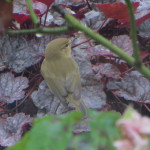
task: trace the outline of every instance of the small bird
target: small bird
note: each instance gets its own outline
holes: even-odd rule
[[[71,55],[71,43],[69,39],[65,38],[57,38],[49,43],[46,48],[45,53],[45,58],[43,62],[42,61],[41,70],[42,74],[51,92],[56,96],[57,96],[61,103],[66,107],[68,107],[67,101],[72,103],[75,105],[76,109],[81,111],[85,117],[87,116],[86,109],[86,107],[81,96],[81,82],[79,68],[77,64]]]

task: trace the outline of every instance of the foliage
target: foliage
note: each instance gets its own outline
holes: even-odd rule
[[[149,126],[149,119],[136,114],[133,109],[127,113],[131,119],[122,117],[121,122],[117,121],[120,116],[114,112],[101,113],[99,112],[89,111],[90,120],[81,120],[80,113],[63,114],[75,108],[72,105],[66,110],[48,89],[43,80],[40,73],[40,67],[42,59],[44,56],[44,50],[48,42],[55,38],[60,37],[60,35],[55,36],[51,34],[66,33],[61,36],[69,38],[72,42],[72,55],[79,65],[82,81],[82,96],[88,108],[104,111],[115,109],[121,112],[125,109],[127,104],[130,103],[141,108],[141,114],[146,111],[146,115],[149,115],[149,91],[150,83],[143,75],[150,77],[149,69],[143,65],[150,65],[149,51],[150,29],[149,23],[150,13],[150,4],[148,0],[132,0],[133,11],[129,0],[125,0],[129,8],[129,14],[124,0],[117,2],[111,3],[111,0],[101,0],[99,4],[83,0],[65,0],[32,0],[32,5],[30,0],[14,0],[9,3],[5,0],[1,0],[0,5],[4,7],[0,9],[0,35],[2,36],[0,40],[0,70],[2,73],[0,77],[0,145],[5,146],[14,146],[6,149],[11,150],[30,150],[67,149],[84,149],[88,150],[97,149],[115,149],[113,145],[114,141],[120,139],[119,144],[125,148],[124,144],[129,144],[132,150],[134,146],[138,145],[137,136],[147,147],[149,132],[145,125]],[[40,116],[52,114],[39,119],[35,119],[33,126],[30,131],[25,134],[21,141],[19,141],[23,135],[25,124],[31,124],[32,119],[29,116]],[[135,22],[138,27],[138,36],[139,40],[136,39],[136,31]],[[57,4],[58,8],[62,8],[62,11],[55,10],[54,4]],[[13,35],[2,35],[9,26],[9,29],[5,32]],[[82,33],[75,30],[82,31],[93,39],[89,38]],[[133,71],[135,67],[142,74]],[[147,133],[143,133],[143,128],[147,129]],[[131,24],[131,33],[129,33],[130,26],[129,21]],[[133,131],[126,134],[123,131]],[[119,136],[118,129],[120,129],[121,137]],[[135,113],[137,118],[131,117]],[[25,34],[21,36],[15,36],[18,34]],[[57,116],[53,113],[64,115]],[[117,145],[117,150],[122,149]],[[110,2],[105,4],[100,4],[104,2]],[[135,132],[136,137],[131,134]],[[131,139],[130,134],[135,138]],[[65,8],[68,12],[64,13]],[[12,17],[13,21],[9,24]],[[51,35],[42,35],[45,33]],[[12,13],[12,5],[14,9]],[[118,126],[116,128],[116,121]]]
[[[130,18],[129,20],[129,15],[128,10],[126,5],[121,2],[115,2],[117,3],[109,4],[111,3],[101,4],[96,4],[96,5],[100,10],[104,12],[107,18],[113,18],[118,20],[118,22],[125,23],[125,22],[129,22]],[[136,11],[138,6],[139,6],[139,3],[137,2],[133,2],[132,4],[134,9],[134,13]],[[109,12],[108,10],[109,8]]]
[[[14,101],[22,99],[24,97],[25,93],[23,90],[24,88],[25,90],[28,86],[28,79],[25,77],[18,77],[14,78],[14,75],[11,73],[4,73],[6,74],[1,74],[0,77],[0,84],[1,82],[0,89],[0,102],[13,103]]]
[[[23,138],[23,139],[14,146],[6,149],[9,150],[34,150],[32,149],[41,150],[45,150],[49,149],[56,150],[60,149],[64,150],[69,149],[83,149],[81,150],[90,149],[107,149],[112,150],[114,149],[113,145],[113,141],[119,138],[119,135],[118,130],[115,125],[115,122],[119,119],[120,115],[116,113],[112,112],[103,113],[99,114],[99,113],[93,111],[89,111],[90,117],[92,117],[93,118],[88,120],[90,121],[85,120],[81,121],[81,114],[77,112],[72,113],[59,116],[43,116],[45,117],[39,119],[35,119],[33,126],[33,127]],[[73,127],[74,123],[79,124],[86,124],[86,125],[90,124],[91,132],[92,133],[83,133],[78,135],[74,135],[72,132]]]
[[[0,144],[3,146],[11,146],[15,144],[15,143],[21,139],[21,137],[23,130],[25,127],[26,126],[31,124],[32,122],[32,118],[28,115],[23,114],[25,113],[18,113],[12,117],[7,117],[7,120],[3,119],[1,119],[0,126]]]

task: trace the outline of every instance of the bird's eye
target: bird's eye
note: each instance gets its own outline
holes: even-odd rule
[[[65,47],[68,47],[69,45],[70,44],[66,44]]]

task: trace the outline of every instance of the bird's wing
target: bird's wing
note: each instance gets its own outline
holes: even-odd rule
[[[66,80],[66,84],[65,86],[68,92],[69,93],[73,93],[74,100],[75,99],[80,99],[81,95],[81,82],[79,70],[77,63],[75,61],[73,62],[74,64],[74,70],[67,76]]]
[[[65,97],[69,94],[68,93],[64,86],[63,85],[58,77],[57,77],[52,73],[50,71],[47,66],[42,64],[41,71],[45,81],[46,81],[47,84],[51,92],[60,99],[60,100],[65,106],[66,101]]]
[[[74,104],[77,110],[80,110],[83,114],[85,118],[87,116],[86,109],[86,104],[85,106],[84,102],[81,97],[81,82],[79,70],[77,63],[73,60],[74,61],[70,61],[73,62],[74,66],[74,68],[72,72],[68,75],[66,80],[66,84],[65,86],[68,92],[68,96],[66,97],[67,101],[68,101]],[[72,94],[69,94],[70,93]]]

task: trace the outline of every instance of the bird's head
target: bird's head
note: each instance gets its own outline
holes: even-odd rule
[[[45,58],[48,59],[54,58],[57,57],[71,57],[71,43],[69,39],[65,38],[58,38],[54,40],[49,43],[46,48],[45,53]]]

